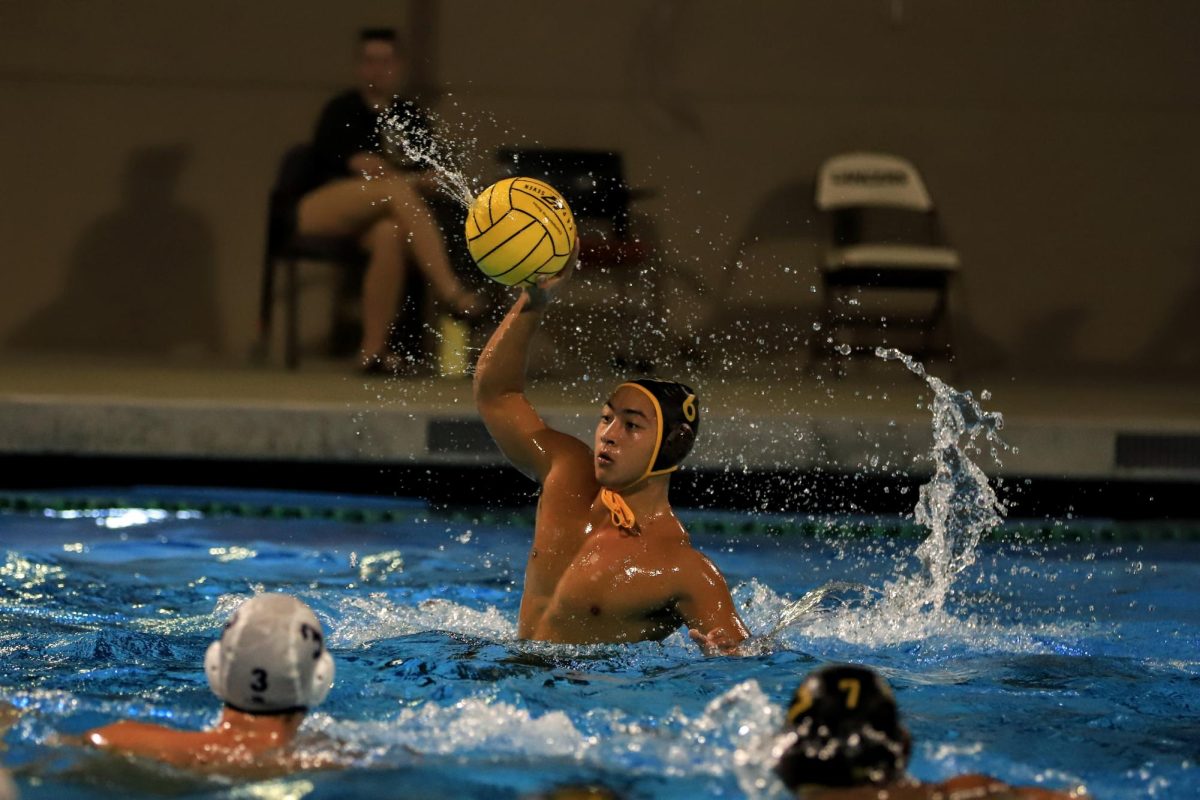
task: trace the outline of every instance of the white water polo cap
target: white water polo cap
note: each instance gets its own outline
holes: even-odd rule
[[[324,700],[332,685],[335,669],[332,657],[326,649],[321,624],[309,607],[291,595],[271,593],[256,596],[244,602],[230,617],[219,640],[212,643],[206,652],[205,669],[212,691],[229,706],[247,713],[280,713],[314,708]]]

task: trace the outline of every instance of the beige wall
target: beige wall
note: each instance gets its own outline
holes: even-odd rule
[[[472,170],[486,180],[495,146],[518,142],[622,149],[627,155],[631,183],[659,190],[642,208],[655,219],[672,271],[695,276],[714,289],[706,299],[685,291],[673,304],[672,325],[729,323],[711,310],[730,292],[740,304],[781,305],[798,319],[810,314],[818,227],[808,206],[813,172],[823,157],[846,149],[879,148],[911,157],[921,169],[964,260],[960,328],[966,360],[1013,369],[1153,366],[1162,373],[1200,373],[1200,230],[1195,192],[1200,180],[1200,7],[1190,0],[990,0],[840,0],[836,2],[370,2],[208,3],[185,12],[179,2],[0,2],[0,177],[5,190],[0,227],[6,291],[0,293],[0,345],[11,351],[67,341],[62,327],[118,326],[134,348],[200,359],[211,348],[227,359],[243,359],[253,339],[267,187],[285,145],[306,137],[322,101],[343,82],[352,32],[362,25],[426,16],[435,22],[431,61],[446,95],[438,105],[447,132],[474,140]],[[129,185],[142,189],[136,202],[122,198]],[[727,279],[740,259],[739,282]]]

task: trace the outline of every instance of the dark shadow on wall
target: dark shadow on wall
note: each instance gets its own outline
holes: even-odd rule
[[[765,345],[758,342],[754,355],[770,357],[771,353],[805,353],[817,312],[816,294],[808,307],[798,307],[795,314],[781,316],[777,302],[755,303],[755,296],[766,300],[781,293],[785,296],[821,284],[821,265],[832,238],[831,221],[817,209],[814,201],[815,185],[813,178],[797,178],[774,187],[760,201],[738,239],[725,270],[703,293],[705,311],[701,328],[707,333],[736,327],[739,321],[760,322],[762,328],[772,328],[774,337],[764,337]],[[975,324],[966,301],[971,265],[967,260],[952,289],[950,307],[952,336],[958,371],[992,368],[1009,364],[1009,356],[995,339]],[[751,270],[742,269],[742,263],[749,251],[757,244],[786,241],[794,254],[788,261],[791,273],[764,273],[772,264],[755,264]],[[753,283],[752,291],[737,291],[734,282]],[[741,302],[729,302],[730,297],[750,298]],[[907,339],[893,343],[905,350]],[[785,281],[791,285],[780,287],[778,281]]]
[[[1084,325],[1089,319],[1089,310],[1081,306],[1065,306],[1056,309],[1024,326],[1023,332],[1014,349],[1014,361],[1024,369],[1038,372],[1052,371],[1080,366],[1081,360],[1078,350],[1078,342]]]
[[[816,276],[816,259],[819,253],[814,247],[820,229],[816,225],[816,211],[813,201],[813,185],[811,180],[796,180],[777,186],[767,193],[756,207],[732,250],[732,254],[720,278],[708,288],[714,311],[718,311],[731,294],[734,282],[757,281],[767,284],[768,276],[747,274],[738,266],[751,248],[758,244],[779,240],[794,240],[796,245],[796,261],[805,271],[796,275],[795,281],[808,281]]]
[[[739,252],[755,241],[782,238],[811,238],[819,235],[820,229],[817,223],[817,211],[814,204],[814,184],[810,178],[782,184],[774,188],[760,201],[739,240]]]
[[[92,222],[72,249],[64,292],[17,330],[7,344],[21,349],[49,349],[153,355],[211,355],[220,351],[213,237],[208,224],[198,212],[181,204],[176,196],[179,181],[190,155],[183,146],[155,146],[135,150],[130,155],[123,178],[121,206]]]
[[[1166,373],[1178,372],[1192,376],[1200,372],[1200,275],[1200,264],[1194,272],[1191,285],[1182,289],[1177,296],[1178,301],[1174,309],[1164,314],[1162,324],[1135,359],[1139,363]]]
[[[704,122],[689,94],[682,90],[680,55],[687,37],[687,26],[693,12],[686,0],[659,0],[644,5],[639,21],[630,33],[633,43],[632,56],[627,65],[626,82],[632,108],[642,120],[660,133],[675,137],[682,135],[698,139],[706,138]]]
[[[705,351],[719,342],[722,363],[731,375],[769,364],[778,370],[781,359],[796,368],[807,350],[803,342],[812,320],[811,310],[797,306],[794,313],[780,313],[787,305],[789,297],[797,297],[816,280],[817,248],[812,180],[799,177],[774,186],[759,201],[730,249],[720,272],[710,271],[694,282],[700,311],[693,340],[696,346],[686,354],[688,359],[707,364],[713,354]],[[786,256],[756,257],[753,252],[757,247],[782,244]]]
[[[1163,313],[1156,330],[1133,357],[1116,362],[1080,356],[1079,339],[1090,314],[1086,308],[1077,306],[1060,308],[1027,325],[1016,347],[1015,365],[1023,371],[1041,374],[1053,373],[1057,376],[1099,377],[1160,380],[1189,379],[1194,382],[1200,375],[1200,293],[1200,269],[1196,269],[1190,286],[1180,288],[1174,308]],[[1131,304],[1129,312],[1132,330],[1143,321],[1137,315],[1144,312]]]

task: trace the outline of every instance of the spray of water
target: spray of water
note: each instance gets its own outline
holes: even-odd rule
[[[464,164],[472,142],[446,138],[428,132],[423,126],[419,126],[406,114],[393,114],[379,118],[378,131],[387,153],[393,161],[406,161],[431,171],[440,189],[465,207],[469,207],[476,194],[465,170]]]
[[[970,457],[980,449],[980,436],[988,443],[991,456],[998,461],[997,448],[1008,449],[998,433],[1004,427],[1001,413],[985,411],[969,391],[960,392],[926,371],[920,363],[896,349],[878,348],[875,352],[881,359],[898,361],[924,380],[934,394],[929,406],[932,417],[933,443],[930,453],[933,463],[933,473],[929,481],[920,487],[918,501],[914,510],[915,521],[929,530],[929,534],[915,552],[922,565],[922,572],[915,580],[899,581],[888,592],[888,601],[901,603],[910,610],[930,609],[936,613],[942,610],[955,575],[975,562],[977,545],[984,534],[1002,522],[1006,509],[989,483],[984,472]]]
[[[822,587],[796,603],[798,613],[781,613],[776,631],[797,622],[808,636],[830,636],[845,642],[878,645],[923,639],[953,631],[958,638],[980,621],[959,620],[945,610],[955,577],[976,561],[976,550],[983,535],[1003,521],[1006,510],[974,458],[986,446],[992,459],[999,464],[999,451],[1010,449],[998,434],[1003,426],[1002,414],[984,410],[970,391],[960,391],[928,373],[920,363],[896,349],[878,348],[875,352],[881,359],[899,362],[924,381],[934,395],[928,405],[931,415],[933,440],[929,455],[933,467],[930,479],[920,487],[913,518],[929,532],[914,553],[921,566],[916,572],[901,571],[894,579],[885,583],[877,596],[837,608],[831,613],[814,613],[811,607],[832,587]],[[834,594],[845,594],[845,587],[834,587]],[[996,632],[976,631],[986,637]]]

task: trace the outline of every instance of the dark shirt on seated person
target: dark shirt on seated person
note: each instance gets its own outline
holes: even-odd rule
[[[427,149],[430,137],[430,127],[427,114],[411,100],[397,97],[388,109],[380,113],[367,105],[358,91],[352,89],[338,95],[328,102],[319,117],[313,143],[313,149],[319,185],[354,175],[347,161],[357,153],[366,152],[379,154],[390,160],[405,162],[396,165],[404,169],[416,169],[420,168],[399,154],[395,159],[383,142],[378,127],[382,119],[397,120],[395,124],[402,125],[406,137],[420,150]]]

